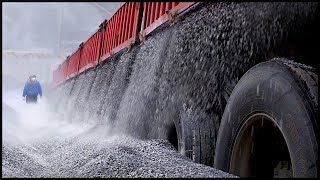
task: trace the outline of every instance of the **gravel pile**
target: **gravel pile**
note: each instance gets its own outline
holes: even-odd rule
[[[69,138],[51,137],[47,139],[39,139],[35,141],[23,141],[15,140],[11,137],[9,142],[5,136],[2,147],[2,177],[236,177],[229,174],[205,165],[198,164],[179,154],[168,141],[159,139],[144,141],[139,140],[123,135],[117,135],[106,137],[101,137],[100,130],[95,129],[96,132],[88,131]]]

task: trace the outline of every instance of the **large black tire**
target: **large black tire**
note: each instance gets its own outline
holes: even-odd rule
[[[181,115],[176,119],[175,124],[177,133],[178,143],[178,151],[182,154],[190,158],[195,162],[203,164],[213,167],[215,138],[216,136],[214,125],[212,120],[204,113],[200,116],[199,114],[195,114],[191,109],[187,109],[184,107],[182,111],[178,114]]]
[[[168,135],[167,139],[177,148],[178,152],[187,157],[198,163],[204,164],[209,166],[213,166],[215,138],[217,133],[215,129],[214,121],[205,112],[197,111],[187,106],[187,105],[176,98],[172,98],[176,100],[166,105],[167,109],[161,119],[170,119],[171,124],[167,127],[168,131]],[[213,118],[219,118],[214,116]]]
[[[242,152],[236,152],[236,148],[237,137],[241,140],[240,130],[245,129],[245,125],[248,125],[248,118],[260,113],[270,117],[275,128],[279,129],[284,140],[289,154],[292,165],[292,177],[318,177],[319,170],[318,151],[319,139],[318,134],[319,130],[318,109],[318,86],[317,81],[318,77],[314,69],[295,62],[277,58],[257,65],[250,69],[240,80],[233,91],[229,99],[222,118],[217,140],[214,163],[215,168],[228,172],[233,171],[234,167],[239,168],[242,164],[231,165],[231,161],[235,159],[232,153],[237,154]],[[262,155],[270,159],[274,155],[267,155],[273,152],[268,152]],[[253,127],[253,133],[256,127]]]

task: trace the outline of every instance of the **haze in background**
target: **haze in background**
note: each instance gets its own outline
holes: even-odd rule
[[[73,52],[81,42],[86,40],[98,27],[103,20],[109,18],[120,4],[120,2],[110,3],[12,3],[8,2],[3,4],[2,19],[2,28],[3,30],[2,39],[2,106],[3,115],[2,122],[7,125],[4,131],[13,133],[20,137],[24,137],[23,130],[29,127],[38,134],[38,128],[49,127],[54,127],[53,124],[48,125],[48,122],[56,122],[51,119],[58,120],[64,119],[60,117],[55,117],[48,106],[46,98],[49,86],[52,80],[52,73],[63,60],[64,62],[66,56]],[[38,106],[27,106],[22,98],[22,93],[25,82],[31,74],[35,74],[42,85],[43,93],[44,97],[39,101]],[[7,122],[15,124],[12,129]],[[26,132],[29,136],[31,132]],[[48,131],[48,128],[44,130]]]
[[[61,62],[65,60],[65,57],[77,49],[79,44],[87,39],[98,27],[101,22],[105,19],[109,19],[120,4],[120,2],[86,3],[39,3],[34,2],[22,3],[16,3],[7,2],[2,4],[2,27],[3,31],[2,38],[2,77],[4,88],[22,88],[26,80],[30,74],[36,74],[42,83],[47,84],[52,80],[52,72]]]
[[[23,140],[26,138],[34,139],[36,137],[46,137],[60,134],[67,135],[74,133],[78,133],[76,125],[69,126],[63,122],[64,117],[57,113],[52,111],[47,100],[48,89],[52,80],[52,73],[63,60],[64,62],[66,56],[70,54],[77,49],[79,44],[87,39],[91,34],[95,32],[101,22],[105,19],[109,19],[120,4],[120,2],[110,3],[9,3],[3,3],[2,20],[3,36],[2,47],[2,106],[3,116],[2,120],[5,140],[10,141],[16,138]],[[26,81],[31,74],[35,74],[42,85],[44,98],[40,99],[36,106],[28,105],[22,100],[22,92]]]

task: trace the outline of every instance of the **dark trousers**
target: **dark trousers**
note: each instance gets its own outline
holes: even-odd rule
[[[27,104],[32,103],[37,103],[37,96],[26,96],[26,102]]]

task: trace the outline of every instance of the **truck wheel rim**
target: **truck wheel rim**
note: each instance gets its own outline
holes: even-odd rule
[[[288,149],[288,147],[280,127],[272,117],[264,113],[255,113],[244,121],[244,124],[240,128],[236,136],[235,140],[233,144],[229,172],[242,177],[257,177],[261,176],[278,177],[293,177],[293,169],[291,163],[291,158]],[[266,131],[271,134],[276,135],[277,138],[269,140],[271,144],[270,149],[265,147],[267,145],[257,145],[262,144],[261,140],[261,136],[265,137],[269,135],[265,133]],[[264,158],[264,154],[266,157],[270,156],[270,158],[266,159],[266,162],[259,162],[259,160]],[[273,156],[269,153],[273,152],[277,152],[277,151],[281,152],[281,156],[280,153]],[[279,146],[275,146],[272,141],[276,141]],[[284,158],[280,157],[282,156],[286,157]],[[271,150],[271,152],[267,151]]]

